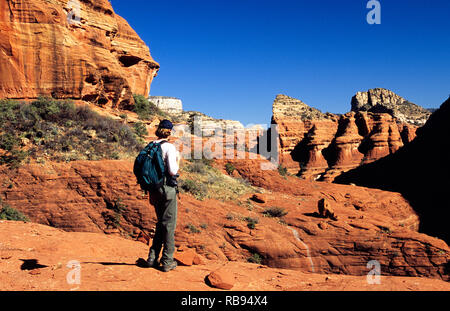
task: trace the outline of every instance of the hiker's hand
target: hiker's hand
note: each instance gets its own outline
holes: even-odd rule
[[[177,159],[177,163],[179,167],[180,166],[181,158],[180,152],[178,150],[177,152],[177,157],[176,155]]]

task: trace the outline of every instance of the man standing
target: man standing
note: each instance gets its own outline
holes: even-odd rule
[[[146,264],[149,267],[158,267],[161,263],[161,270],[167,272],[176,268],[177,264],[173,257],[175,249],[175,243],[174,239],[177,217],[177,200],[176,179],[178,176],[180,157],[174,145],[167,141],[171,134],[174,125],[168,120],[164,120],[160,122],[156,134],[159,139],[153,142],[161,144],[162,158],[164,161],[166,175],[164,185],[158,189],[150,192],[149,201],[154,207],[156,212],[157,218],[156,230]],[[162,248],[163,250],[160,262],[157,261]]]

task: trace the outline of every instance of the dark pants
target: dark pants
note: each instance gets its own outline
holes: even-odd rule
[[[176,188],[165,185],[156,191],[150,192],[150,202],[154,207],[156,212],[157,218],[156,230],[150,250],[148,259],[151,260],[158,259],[162,248],[164,246],[160,263],[163,265],[170,265],[173,261],[173,256],[175,249],[175,242],[174,238],[177,218],[177,201]]]

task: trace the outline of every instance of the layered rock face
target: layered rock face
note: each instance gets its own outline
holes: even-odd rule
[[[448,140],[442,138],[450,136],[450,99],[441,105],[440,109],[433,113],[425,125],[417,130],[417,137],[410,143],[394,154],[366,165],[354,169],[336,178],[336,182],[343,183],[352,183],[363,186],[401,192],[421,217],[421,231],[444,239],[448,242],[450,238],[448,227],[448,220],[450,216],[447,193],[448,189],[447,184],[441,179],[450,173],[448,162],[450,156]]]
[[[277,95],[273,105],[273,110],[272,123],[277,125],[279,140],[279,146],[278,150],[281,164],[287,168],[292,173],[297,173],[299,169],[298,161],[301,161],[301,156],[291,156],[292,152],[303,139],[306,133],[311,140],[315,133],[324,129],[328,132],[328,127],[336,128],[336,118],[332,115],[326,115],[316,109],[310,107],[301,101],[297,99],[284,95]],[[309,144],[309,149],[307,157],[311,155],[311,160],[310,169],[316,163],[319,165],[319,169],[325,166],[323,156],[319,155],[325,143],[320,142],[316,148],[313,144]],[[306,142],[302,144],[306,147]]]
[[[179,114],[183,112],[183,110],[182,101],[179,99],[171,97],[157,96],[149,96],[149,101],[153,103],[160,109],[165,112],[172,114]]]
[[[272,122],[278,125],[280,162],[290,173],[299,174],[302,178],[331,181],[341,172],[354,168],[364,163],[369,163],[395,152],[401,147],[414,139],[416,126],[402,122],[390,114],[363,111],[355,112],[350,112],[344,115],[324,114],[298,100],[285,96],[277,96],[274,102]]]
[[[398,120],[403,123],[407,123],[418,126],[423,126],[431,114],[431,112],[426,109],[407,101],[402,97],[389,90],[380,88],[372,89],[366,92],[358,92],[352,99],[351,103],[352,107],[352,111],[366,111],[378,113],[389,113]]]
[[[293,177],[283,177],[275,171],[262,171],[260,161],[235,161],[234,163],[238,175],[264,190],[258,203],[249,199],[253,194],[245,195],[240,202],[212,200],[199,201],[187,194],[181,194],[176,235],[176,246],[193,249],[200,255],[210,260],[236,261],[245,262],[253,253],[261,255],[262,263],[271,267],[295,269],[300,271],[331,274],[368,275],[367,261],[378,260],[383,275],[420,276],[449,280],[445,270],[450,257],[449,248],[443,241],[417,233],[420,219],[400,194],[365,188],[327,183],[313,183]],[[155,209],[148,204],[148,197],[139,190],[132,172],[132,161],[79,161],[59,164],[54,163],[25,165],[16,172],[0,166],[0,196],[5,203],[29,216],[32,221],[70,231],[117,234],[130,238],[142,232],[152,238],[156,221]],[[318,213],[318,202],[325,197],[338,220],[323,218]],[[276,206],[282,208],[288,213],[281,222],[279,218],[263,217],[264,210]],[[253,229],[246,224],[245,217],[260,219]],[[197,233],[189,232],[189,225],[202,229]]]
[[[117,108],[130,108],[133,102],[132,93],[145,95],[149,93],[151,83],[159,68],[159,64],[151,57],[149,49],[124,19],[115,14],[109,1],[75,0],[8,0],[0,2],[0,98],[32,99],[42,95],[88,101],[104,107]]]
[[[450,291],[450,283],[438,279],[386,276],[380,276],[380,284],[370,284],[367,280],[367,276],[329,275],[315,274],[294,270],[271,268],[247,262],[229,262],[206,260],[202,262],[190,261],[195,265],[177,268],[176,272],[162,275],[157,269],[143,269],[132,264],[140,257],[145,257],[148,251],[148,246],[141,243],[103,234],[65,232],[61,230],[38,224],[8,221],[1,221],[0,230],[2,245],[0,252],[0,291],[69,291],[73,290],[86,291],[210,291],[219,288],[231,288],[236,291],[309,291],[314,290],[323,291],[352,290],[361,291],[382,290],[391,291],[395,290],[416,291]],[[72,284],[68,280],[68,272],[73,272],[74,265],[69,264],[75,258],[81,262],[80,284]],[[190,264],[181,256],[188,257],[196,250],[179,247],[174,255],[180,266]],[[169,309],[176,309],[181,302],[174,299],[166,305]],[[330,301],[330,307],[336,301]],[[286,303],[286,310],[290,306]],[[113,304],[117,302],[109,300]]]

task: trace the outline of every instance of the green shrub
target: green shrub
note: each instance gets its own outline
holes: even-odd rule
[[[231,163],[226,163],[225,168],[226,171],[229,175],[233,175],[232,174],[235,170],[236,169],[234,165]]]
[[[247,259],[248,262],[252,263],[261,264],[263,259],[260,254],[256,253],[255,252],[252,256]]]
[[[140,119],[145,120],[149,120],[153,116],[167,117],[167,114],[162,111],[154,104],[149,101],[145,96],[135,94],[133,95],[135,103],[134,110],[138,115]]]
[[[208,193],[208,189],[205,185],[200,182],[191,179],[188,179],[184,180],[179,180],[179,185],[182,191],[192,194],[193,196],[199,200],[202,200],[207,197]]]
[[[141,122],[138,122],[133,125],[133,126],[135,134],[139,137],[143,138],[148,135],[148,133],[147,128],[145,124]]]
[[[278,171],[281,176],[287,176],[288,174],[287,168],[281,165],[278,166]]]
[[[205,175],[210,167],[210,166],[206,160],[205,162],[202,158],[201,160],[190,160],[187,164],[185,168],[187,172],[197,173],[203,175]]]
[[[234,220],[234,215],[230,213],[229,212],[226,216],[226,219],[231,221]]]
[[[263,214],[270,217],[282,217],[288,214],[289,213],[285,211],[285,209],[278,207],[271,207],[264,210]]]
[[[11,169],[15,169],[19,167],[28,157],[29,156],[29,152],[20,150],[13,150],[1,156],[0,157],[0,165],[5,165]]]
[[[23,221],[28,222],[29,218],[25,215],[19,211],[15,209],[10,207],[9,205],[5,204],[0,200],[0,208],[1,206],[0,215],[0,219],[3,220],[19,221]]]
[[[202,231],[200,230],[196,227],[196,226],[192,224],[189,224],[184,228],[189,229],[190,233],[199,233]]]
[[[117,198],[119,199],[115,199],[112,206],[112,210],[114,211],[114,216],[112,220],[112,222],[113,226],[117,228],[120,227],[120,223],[122,218],[122,214],[125,209],[128,206],[123,203],[121,198]]]
[[[259,223],[259,219],[257,218],[249,217],[245,217],[244,219],[247,223],[247,227],[251,229],[255,229],[256,225],[257,224]]]
[[[6,100],[0,100],[0,149],[5,150],[0,159],[0,164],[4,164],[10,167],[16,167],[29,158],[42,160],[47,159],[55,161],[71,161],[79,159],[91,160],[110,159],[118,159],[121,155],[133,157],[143,148],[143,140],[138,136],[143,134],[142,126],[133,129],[129,126],[111,118],[100,115],[87,106],[75,106],[73,102],[57,100],[50,98],[41,97],[29,104]]]

